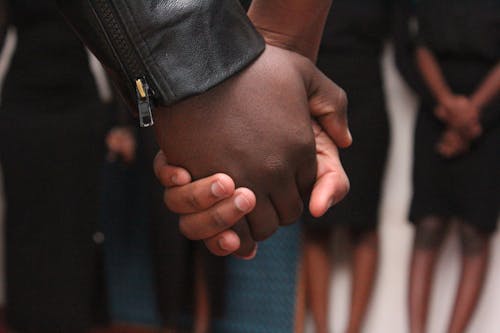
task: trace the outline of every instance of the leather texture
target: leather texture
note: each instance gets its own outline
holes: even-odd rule
[[[140,77],[145,78],[152,89],[152,98],[156,105],[168,106],[190,96],[204,92],[240,71],[258,57],[265,47],[263,39],[250,22],[244,10],[237,0],[58,0],[59,6],[66,18],[89,48],[103,64],[127,100],[132,104],[136,103],[135,80]]]

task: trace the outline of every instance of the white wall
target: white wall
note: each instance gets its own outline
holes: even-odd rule
[[[384,192],[380,219],[381,223],[381,258],[378,277],[364,332],[369,333],[407,333],[407,314],[406,310],[407,280],[413,228],[407,221],[407,214],[411,193],[411,177],[412,139],[416,110],[416,101],[395,70],[391,50],[387,49],[383,62],[392,131],[392,143],[384,186]],[[430,310],[429,333],[444,333],[446,329],[460,270],[458,239],[454,231],[447,241],[438,264],[433,292],[432,306]],[[496,233],[493,241],[491,267],[482,298],[468,333],[500,333],[500,234]],[[334,266],[331,295],[331,332],[339,332],[345,330],[348,315],[349,289],[349,270],[345,260]],[[313,332],[309,319],[307,332]]]

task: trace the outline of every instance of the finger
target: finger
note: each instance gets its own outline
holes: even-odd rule
[[[319,217],[326,213],[328,209],[342,200],[346,196],[349,191],[349,181],[345,173],[343,175],[339,175],[333,172],[328,172],[318,179],[313,190],[309,204],[309,209],[312,216]]]
[[[344,148],[349,146],[352,142],[352,137],[348,127],[347,111],[348,101],[345,91],[328,78],[320,71],[316,69],[311,81],[309,89],[309,105],[312,117],[316,117],[322,127],[326,132],[330,136],[337,146]]]
[[[441,120],[445,120],[447,113],[445,108],[441,106],[437,106],[435,109],[435,114],[437,118]]]
[[[349,180],[342,166],[338,152],[338,150],[324,132],[319,132],[316,137],[316,143],[318,155],[318,167],[317,178],[312,191],[309,206],[309,210],[314,217],[320,217],[332,206],[342,200],[348,192],[350,187]]]
[[[189,239],[194,240],[203,240],[214,236],[219,233],[232,227],[242,218],[254,208],[255,204],[255,197],[251,191],[245,188],[240,188],[235,192],[234,196],[217,204],[209,209],[193,214],[181,215],[179,226],[182,234]]]
[[[247,215],[247,219],[253,240],[258,241],[264,240],[268,238],[278,229],[279,225],[279,217],[268,196],[261,195],[263,196],[257,197],[257,203],[255,208],[252,212]]]
[[[297,188],[297,186],[294,182],[290,184],[286,184],[275,190],[271,195],[271,201],[278,215],[280,225],[288,225],[293,223],[297,221],[302,214],[303,210],[303,202]]]
[[[167,207],[172,211],[179,214],[201,213],[218,202],[229,197],[234,193],[235,187],[233,180],[228,176],[224,174],[215,174],[215,175],[201,179],[185,185],[166,189],[164,193],[164,201]]]
[[[208,250],[213,254],[219,256],[226,256],[232,254],[240,248],[240,239],[234,230],[226,230],[208,239],[204,240],[204,242]]]
[[[244,259],[251,259],[255,256],[257,249],[257,244],[252,237],[250,229],[249,224],[245,218],[241,219],[233,228],[236,233],[240,239],[240,247],[234,254],[238,257]]]
[[[168,187],[178,186],[187,184],[191,182],[191,177],[188,171],[182,168],[169,165],[166,157],[164,153],[160,150],[155,157],[153,165],[155,174],[158,179],[163,186]]]

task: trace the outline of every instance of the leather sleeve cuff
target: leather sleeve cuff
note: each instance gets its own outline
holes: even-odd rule
[[[258,57],[265,47],[263,39],[255,29],[237,0],[186,0],[180,1],[110,0],[59,0],[59,6],[65,16],[84,42],[103,64],[110,76],[129,103],[137,105],[138,95],[135,81],[142,79],[147,81],[151,100],[157,105],[168,106],[190,96],[204,92],[240,71]]]

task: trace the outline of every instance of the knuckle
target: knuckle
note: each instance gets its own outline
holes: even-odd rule
[[[347,111],[348,105],[348,98],[347,94],[345,90],[339,87],[337,90],[336,103],[336,108],[339,113],[344,113]]]
[[[270,227],[253,229],[252,232],[252,238],[257,242],[266,240],[270,237],[277,231],[278,227],[279,226],[274,226]]]
[[[216,210],[212,213],[212,222],[215,227],[219,230],[224,230],[230,227],[230,224],[228,220],[222,215],[220,211]]]
[[[299,219],[303,212],[303,204],[302,200],[296,200],[298,201],[293,204],[291,204],[288,208],[288,214],[281,219],[280,221],[280,225],[290,225],[294,223]]]
[[[275,157],[277,156],[273,156],[269,158],[266,158],[262,165],[262,167],[266,173],[275,174],[281,174],[287,169],[287,165],[285,161],[281,158]]]
[[[202,209],[202,205],[197,194],[193,193],[190,193],[187,197],[187,201],[189,205],[193,210],[198,211]]]

